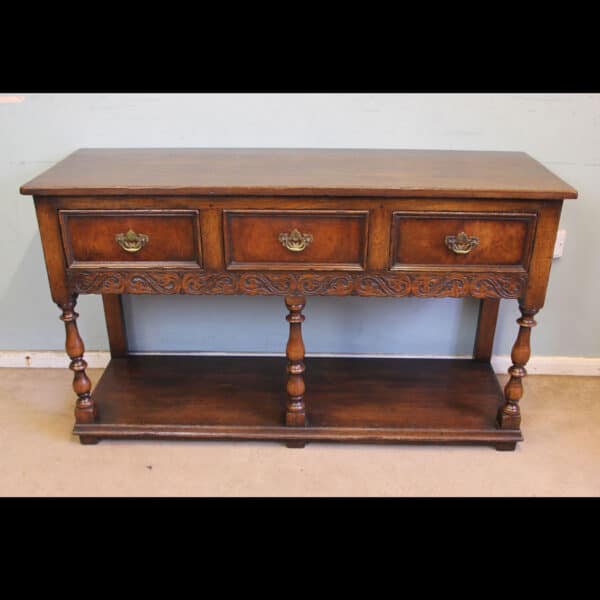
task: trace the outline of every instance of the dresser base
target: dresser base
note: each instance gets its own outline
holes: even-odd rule
[[[306,386],[307,427],[293,428],[285,426],[285,358],[132,356],[127,358],[112,359],[92,394],[99,413],[95,423],[75,425],[74,432],[86,444],[105,438],[139,438],[226,440],[277,440],[300,448],[303,442],[321,441],[385,443],[413,442],[426,443],[491,443],[500,450],[510,450],[523,439],[520,430],[502,430],[497,428],[496,415],[503,402],[502,390],[489,363],[450,359],[397,359],[307,358]]]

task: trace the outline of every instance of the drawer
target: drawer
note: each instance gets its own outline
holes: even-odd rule
[[[394,212],[392,217],[391,256],[390,269],[396,270],[434,267],[451,270],[477,270],[491,267],[507,271],[523,271],[528,269],[532,245],[535,233],[536,213],[437,212],[408,212]]]
[[[364,270],[366,263],[368,224],[369,211],[336,210],[224,210],[224,242],[226,266],[231,270],[247,270],[251,269],[276,270]]]
[[[132,266],[138,267],[167,266],[197,267],[202,266],[200,236],[199,210],[60,210],[59,214],[64,248],[68,266],[72,268],[82,267],[86,268],[103,267],[113,264],[123,267]]]

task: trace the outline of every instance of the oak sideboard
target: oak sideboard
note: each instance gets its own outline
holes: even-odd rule
[[[53,302],[61,309],[76,398],[74,432],[85,445],[107,438],[279,440],[294,448],[311,441],[374,442],[486,443],[500,450],[512,450],[522,438],[520,404],[534,318],[544,303],[563,199],[576,198],[578,192],[525,153],[415,150],[243,149],[164,149],[80,149],[20,188],[22,194],[33,195]],[[306,358],[301,329],[307,297],[314,295],[384,297],[476,297],[480,306],[472,359]],[[122,294],[283,295],[288,312],[289,333],[285,357],[145,356],[129,354]],[[92,391],[75,310],[78,294],[102,294],[112,359]],[[502,390],[490,364],[500,299],[517,300],[520,310],[508,382]]]

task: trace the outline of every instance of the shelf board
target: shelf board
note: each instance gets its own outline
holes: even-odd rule
[[[496,425],[496,414],[503,401],[503,393],[489,363],[460,359],[306,358],[306,404],[308,427],[290,428],[284,426],[286,363],[284,358],[262,357],[132,356],[127,358],[112,359],[92,394],[99,413],[94,424],[76,424],[74,434],[103,438],[156,438],[396,442],[456,442],[490,443],[522,441],[521,430],[499,430]]]

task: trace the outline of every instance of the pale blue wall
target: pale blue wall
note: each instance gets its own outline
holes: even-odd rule
[[[566,201],[560,226],[569,230],[564,257],[554,262],[547,304],[540,314],[531,342],[537,355],[600,356],[600,322],[596,308],[600,287],[600,94],[518,94],[385,94],[180,95],[176,94],[33,94],[16,104],[0,104],[0,316],[0,350],[62,349],[64,336],[57,308],[51,304],[32,199],[18,195],[19,186],[79,147],[209,146],[230,147],[353,147],[518,150],[527,152],[580,191],[579,200]],[[309,298],[306,312],[305,339],[308,352],[436,354],[467,354],[471,351],[478,303],[472,300]],[[192,350],[281,352],[288,332],[282,299],[245,297],[137,297],[127,299],[126,306],[132,348],[139,351]],[[80,328],[89,350],[102,350],[108,347],[99,297],[82,297],[79,302]],[[496,354],[508,354],[516,333],[517,306],[513,300],[502,303],[495,349]]]

